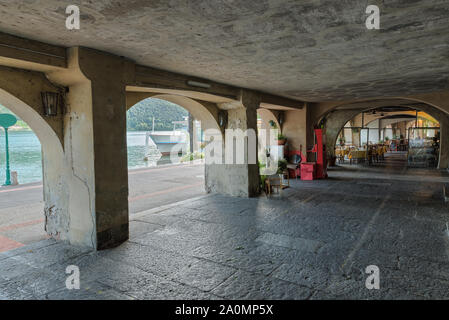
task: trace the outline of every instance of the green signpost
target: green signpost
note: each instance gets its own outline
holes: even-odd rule
[[[4,129],[5,133],[6,161],[6,180],[4,186],[8,186],[11,185],[10,174],[9,153],[8,131],[8,128],[16,124],[17,120],[17,119],[14,115],[8,114],[0,114],[0,127],[1,125]]]

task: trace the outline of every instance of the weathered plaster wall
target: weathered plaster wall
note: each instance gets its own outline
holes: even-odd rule
[[[41,92],[45,91],[58,92],[58,88],[47,79],[43,73],[19,69],[0,66],[0,88],[1,88],[24,103],[34,111],[33,116],[24,115],[28,120],[28,122],[38,122],[42,119],[51,127],[59,139],[61,144],[63,145],[63,117],[60,109],[57,117],[45,117],[41,99]],[[11,104],[10,109],[14,107],[16,115],[22,111],[20,109]],[[35,121],[33,117],[40,117],[41,119]],[[41,125],[36,125],[38,131]]]
[[[66,97],[67,111],[64,117],[64,142],[65,146],[64,163],[64,178],[68,197],[69,227],[67,239],[73,244],[97,248],[95,201],[95,180],[92,103],[92,88],[90,80],[86,78],[80,69],[79,52],[77,48],[68,50],[68,68],[47,74],[52,81],[68,87],[69,91]]]
[[[70,229],[70,242],[76,244],[96,248],[95,197],[94,145],[93,140],[92,107],[91,109],[92,94],[90,82],[86,81],[70,85],[70,91],[67,96],[68,112],[65,117],[65,143],[66,147],[65,160],[66,178],[68,186],[67,191],[69,195]]]
[[[308,121],[308,107],[304,107],[303,109],[299,110],[289,110],[285,111],[285,118],[283,126],[283,133],[287,138],[290,151],[291,150],[299,150],[301,146],[304,154],[311,143],[308,139],[308,135],[310,135],[310,128],[306,127],[311,124]]]

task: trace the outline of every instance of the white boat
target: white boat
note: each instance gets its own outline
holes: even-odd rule
[[[159,151],[163,156],[172,154],[173,153],[180,153],[181,149],[185,151],[189,143],[188,138],[188,132],[181,130],[177,130],[173,131],[161,131],[147,132],[147,137],[148,135],[157,147]]]

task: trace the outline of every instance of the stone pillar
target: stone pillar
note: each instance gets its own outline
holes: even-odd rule
[[[406,127],[407,123],[406,121],[402,121],[397,124],[398,128],[400,131],[400,135],[402,135],[405,140],[407,137]]]
[[[100,250],[113,247],[128,239],[128,181],[126,135],[126,95],[125,91],[128,62],[121,58],[89,49],[79,48],[70,48],[69,53],[68,70],[47,75],[50,79],[68,87],[64,132],[65,160],[67,192],[69,196],[69,239],[71,243],[87,246]]]
[[[449,168],[449,117],[446,115],[440,115],[442,116],[438,119],[440,124],[440,151],[438,167],[440,169],[445,169]]]
[[[325,128],[326,130],[326,149],[329,155],[335,155],[335,150],[334,148],[337,141],[338,135],[348,121],[352,118],[361,111],[357,110],[335,110],[327,115]]]
[[[260,182],[259,169],[257,162],[257,110],[260,104],[258,96],[249,91],[242,90],[240,103],[229,106],[222,105],[221,108],[227,108],[228,117],[227,126],[227,130],[223,136],[223,155],[221,164],[206,164],[206,191],[244,197],[252,197],[258,195]],[[242,155],[235,149],[239,142],[235,141],[234,148],[235,152],[232,155],[229,148],[233,143],[232,133],[237,133],[240,129],[242,133],[254,134],[253,138],[245,139],[245,151],[243,157],[243,163],[238,163],[237,157]],[[234,159],[234,163],[227,163],[230,157]],[[206,163],[208,156],[206,154]]]

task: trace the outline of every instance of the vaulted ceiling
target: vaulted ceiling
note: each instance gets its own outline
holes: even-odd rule
[[[141,64],[235,85],[310,101],[342,100],[386,96],[401,96],[448,89],[449,61],[449,0],[387,0],[381,1],[347,0],[332,1],[318,0],[221,0],[191,0],[187,1],[175,0],[87,0],[83,1],[63,0],[17,0],[0,2],[0,31],[67,47],[80,45],[106,51],[132,59]],[[78,3],[81,11],[81,29],[69,31],[65,27],[65,6]],[[378,4],[380,8],[381,30],[368,30],[365,25],[367,4]]]

